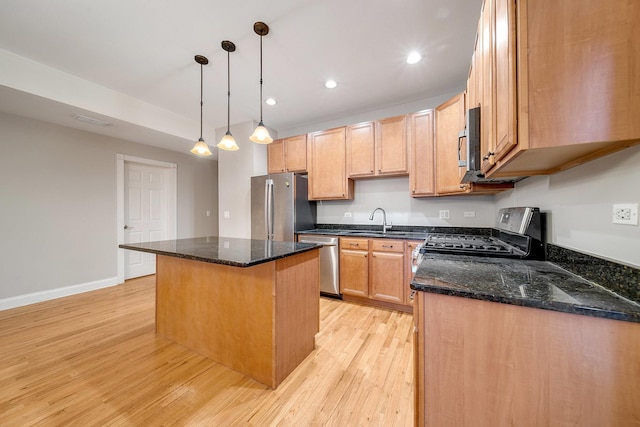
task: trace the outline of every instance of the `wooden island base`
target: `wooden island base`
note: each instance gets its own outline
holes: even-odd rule
[[[157,255],[156,300],[156,332],[209,358],[274,389],[315,349],[315,336],[319,329],[319,250],[312,250],[250,267],[237,267],[161,255]]]

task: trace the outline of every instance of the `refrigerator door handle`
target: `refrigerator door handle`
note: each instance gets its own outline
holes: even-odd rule
[[[274,183],[273,179],[266,179],[265,182],[265,226],[267,234],[267,240],[273,240],[274,236]]]

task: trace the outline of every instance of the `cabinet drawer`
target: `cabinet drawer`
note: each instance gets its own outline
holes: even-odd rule
[[[404,252],[404,241],[400,240],[380,239],[376,239],[371,241],[372,251],[385,252]]]
[[[369,240],[361,238],[340,238],[340,249],[355,249],[364,250],[368,251],[369,247]]]

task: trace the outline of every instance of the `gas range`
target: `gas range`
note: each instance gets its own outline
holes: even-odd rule
[[[525,259],[544,259],[543,230],[543,220],[539,208],[529,207],[512,207],[500,209],[490,235],[452,234],[430,233],[418,251],[423,254],[434,253],[516,258]]]

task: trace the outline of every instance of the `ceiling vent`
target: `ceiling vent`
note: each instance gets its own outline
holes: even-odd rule
[[[108,122],[89,117],[82,115],[74,115],[73,118],[77,120],[98,126],[107,126],[111,124]]]

